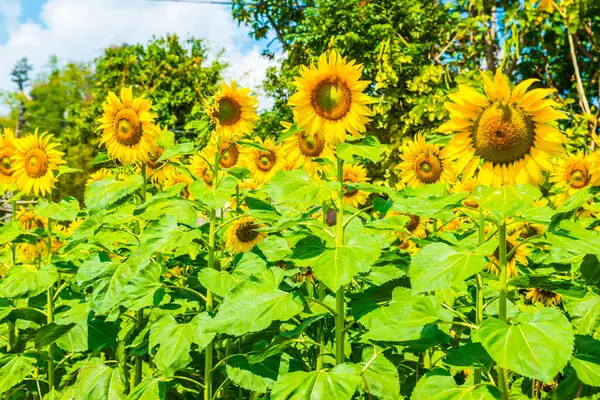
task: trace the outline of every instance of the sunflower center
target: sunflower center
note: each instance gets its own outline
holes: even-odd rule
[[[236,144],[234,144],[229,147],[221,151],[221,156],[220,163],[221,167],[226,168],[230,168],[236,165],[239,157],[239,151]]]
[[[149,165],[152,169],[156,169],[158,168],[164,164],[165,163],[156,161],[160,158],[164,151],[160,146],[155,146],[157,147],[153,151],[149,153],[149,160],[147,161],[148,167]]]
[[[226,126],[232,125],[236,123],[240,120],[241,116],[241,106],[236,100],[226,97],[219,99],[218,105],[218,109],[216,117],[221,125]]]
[[[264,172],[270,171],[274,166],[276,162],[276,155],[270,151],[260,152],[256,159],[256,165],[258,169]]]
[[[305,133],[301,133],[298,137],[298,146],[301,153],[307,157],[315,158],[319,156],[322,152],[325,146],[325,142],[322,136],[317,134],[313,135],[308,135]]]
[[[437,181],[440,177],[442,173],[442,163],[438,157],[429,153],[424,154],[420,154],[415,161],[415,170],[416,174],[421,181],[425,183],[433,183]]]
[[[251,222],[245,222],[238,227],[235,234],[239,241],[246,243],[253,241],[259,234],[259,232],[255,230],[259,227],[255,223]]]
[[[352,197],[358,193],[358,189],[348,190],[347,189],[348,185],[343,185],[344,189],[344,196],[347,197]],[[344,178],[344,182],[351,183],[355,183],[358,181],[357,177],[352,174],[347,174]]]
[[[514,246],[514,245],[508,241],[506,243],[506,250],[507,260],[505,261],[509,262],[512,261],[515,256],[515,251],[511,254],[509,253],[513,250]],[[496,247],[496,248],[493,254],[497,261],[498,259],[499,261],[499,247]]]
[[[569,175],[569,184],[571,188],[578,189],[582,188],[588,185],[590,178],[587,170],[584,166],[578,165],[573,168]]]
[[[212,172],[209,168],[206,168],[203,173],[202,176],[203,179],[207,186],[212,186],[213,182],[214,176]]]
[[[29,151],[28,152],[25,157],[25,169],[27,174],[32,178],[38,178],[46,174],[48,170],[49,162],[48,158],[45,152],[42,149],[36,148]]]
[[[496,103],[481,113],[475,121],[473,127],[474,145],[478,154],[486,161],[494,163],[511,163],[519,160],[529,153],[534,144],[534,124],[530,116],[517,107]]]
[[[133,109],[127,108],[118,112],[114,121],[114,129],[117,142],[125,146],[133,146],[140,142],[142,138],[142,127],[137,114]]]
[[[420,217],[415,215],[410,215],[410,219],[407,225],[406,224],[406,228],[409,232],[413,232],[418,226],[420,222]]]
[[[349,110],[352,103],[351,93],[348,87],[344,82],[337,78],[332,77],[319,83],[313,90],[311,94],[311,101],[313,108],[317,114],[326,119],[333,120],[337,120],[345,117]]]
[[[13,171],[11,167],[11,162],[10,158],[12,151],[10,153],[6,151],[2,151],[1,153],[0,151],[0,171],[1,171],[3,175],[8,175],[8,176],[12,175]]]

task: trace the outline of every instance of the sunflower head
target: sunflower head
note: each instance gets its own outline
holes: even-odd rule
[[[203,153],[197,154],[192,157],[191,162],[189,168],[193,175],[194,175],[198,178],[203,180],[208,187],[212,187],[214,176],[212,168],[208,163],[207,155],[204,151]]]
[[[212,122],[216,125],[218,134],[224,139],[236,139],[252,132],[258,119],[256,111],[258,103],[254,97],[250,95],[250,89],[246,88],[238,88],[236,82],[232,81],[230,86],[224,82],[220,85],[219,89],[215,94],[207,110]]]
[[[241,147],[234,141],[230,139],[221,139],[217,147],[216,138],[213,136],[207,145],[204,149],[206,155],[206,159],[211,162],[213,161],[218,147],[219,157],[219,164],[220,168],[227,169],[236,167],[241,157]]]
[[[404,147],[402,157],[402,162],[397,166],[400,170],[401,182],[411,187],[416,187],[429,184],[442,183],[442,182],[449,183],[455,181],[455,175],[452,167],[451,160],[447,158],[444,151],[440,149],[439,145],[430,144],[426,142],[424,136],[418,135],[415,140],[407,143]]]
[[[326,52],[319,57],[317,65],[312,64],[308,67],[301,66],[300,75],[295,81],[297,92],[290,98],[289,103],[292,108],[296,122],[311,135],[321,132],[327,141],[334,144],[345,140],[346,131],[357,137],[366,130],[366,125],[370,120],[372,113],[368,106],[373,100],[363,92],[370,82],[360,80],[363,66],[352,61],[348,61],[333,49],[327,56]]]
[[[318,280],[311,267],[307,266],[299,266],[300,272],[294,275],[294,280],[297,282],[301,283],[305,281],[306,281],[311,284],[312,284],[318,281]]]
[[[325,136],[321,133],[309,134],[303,129],[286,139],[283,145],[283,151],[289,161],[290,169],[294,170],[300,168],[304,169],[310,176],[318,176],[320,171],[326,172],[329,171],[329,167],[322,165],[313,159],[327,159],[333,161],[335,156],[332,143],[326,140]],[[292,126],[292,124],[285,122],[280,122],[288,131]]]
[[[256,183],[261,184],[268,182],[276,173],[284,168],[287,164],[287,160],[282,148],[282,144],[276,144],[270,137],[263,140],[258,138],[255,143],[261,148],[250,147],[245,150],[243,156],[243,164],[251,173],[252,178]]]
[[[527,258],[530,253],[530,246],[526,243],[520,243],[519,240],[520,232],[515,232],[515,233],[507,237],[506,244],[507,277],[511,278],[517,276],[518,272],[517,267],[517,263],[524,265],[528,265],[528,260]],[[489,255],[490,262],[486,267],[487,270],[497,275],[500,275],[499,264],[499,247],[496,248],[492,255]]]
[[[16,217],[23,228],[27,230],[39,228],[45,228],[47,224],[48,219],[43,217],[38,216],[33,210],[27,210],[21,206],[20,207],[16,215]]]
[[[250,251],[258,243],[268,236],[267,234],[257,230],[265,226],[263,224],[259,224],[254,217],[243,217],[231,223],[233,224],[228,229],[226,235],[226,246],[235,253]]]
[[[124,164],[136,162],[145,162],[149,160],[151,151],[158,133],[158,129],[154,124],[155,114],[150,112],[152,102],[143,96],[133,99],[132,87],[124,87],[121,91],[121,98],[117,97],[115,93],[110,92],[104,106],[104,112],[103,117],[99,119],[100,125],[98,129],[102,130],[100,142],[106,145],[109,156],[120,161]]]
[[[86,186],[96,181],[102,180],[106,178],[113,177],[113,174],[111,170],[106,168],[102,168],[98,170],[89,175],[89,177],[86,183]]]
[[[168,188],[176,185],[180,183],[186,183],[185,187],[182,190],[182,194],[184,198],[192,200],[195,198],[189,193],[189,185],[194,181],[193,178],[188,175],[183,173],[177,172],[169,177],[163,184],[163,188]]]
[[[574,154],[569,154],[559,159],[551,176],[550,180],[558,190],[564,191],[568,195],[572,195],[576,192],[582,189],[600,184],[600,170],[594,156],[590,155],[586,156],[581,152]]]
[[[449,96],[454,101],[445,104],[452,118],[437,130],[447,133],[457,132],[445,149],[447,155],[455,161],[456,172],[462,172],[464,180],[476,176],[480,185],[495,186],[527,183],[538,185],[543,182],[542,171],[552,171],[553,167],[550,157],[564,151],[562,144],[567,140],[558,130],[547,124],[561,118],[565,118],[565,114],[555,110],[556,103],[547,97],[554,90],[542,89],[527,90],[536,79],[524,80],[512,90],[499,68],[493,81],[482,71],[485,95],[467,86],[459,85],[459,91]]]
[[[13,170],[12,166],[13,162],[12,157],[15,152],[15,139],[14,134],[12,130],[8,128],[4,128],[3,136],[0,136],[0,184],[7,184],[12,183]]]
[[[526,290],[525,295],[526,298],[532,300],[530,301],[534,304],[538,302],[542,303],[545,306],[556,306],[561,303],[562,297],[558,294],[552,291],[544,289],[536,288],[531,288]]]
[[[368,192],[361,190],[350,188],[353,184],[368,182],[367,172],[364,166],[356,164],[344,164],[343,169],[344,195],[344,204],[357,208],[361,205],[365,204],[368,198]]]

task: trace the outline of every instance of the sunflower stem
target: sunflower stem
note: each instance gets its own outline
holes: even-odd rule
[[[49,390],[51,391],[55,388],[54,381],[54,344],[50,344],[48,348],[48,378]],[[52,219],[48,217],[47,230],[47,264],[50,265],[52,264]],[[47,291],[47,323],[50,324],[53,322],[53,316],[54,306],[53,301],[54,297],[53,290],[53,286],[49,286],[51,287]],[[49,200],[51,201],[51,196],[49,196]]]
[[[507,275],[507,261],[506,252],[507,248],[506,235],[506,223],[504,222],[498,227],[499,239],[499,262],[500,266],[499,293],[499,307],[498,316],[500,320],[506,322],[507,318],[507,301],[506,297]],[[498,377],[498,385],[503,397],[503,400],[508,400],[509,396],[508,377],[506,368],[497,367]]]
[[[143,356],[139,355],[135,357],[135,367],[134,376],[133,387],[137,386],[142,380],[143,368]],[[146,202],[146,184],[147,178],[146,163],[142,163],[141,170],[142,177],[141,196],[142,204]],[[143,324],[144,314],[143,309],[139,309],[136,314],[136,329],[141,330]]]
[[[336,364],[338,365],[343,363],[345,358],[344,351],[344,334],[345,312],[344,289],[343,285],[336,291],[336,306],[335,327],[336,349]],[[338,175],[338,181],[340,184],[340,189],[338,192],[336,222],[336,248],[341,248],[344,244],[344,226],[343,222],[344,204],[344,191],[343,172],[344,160],[339,157],[337,161]]]
[[[8,332],[8,336],[7,351],[10,352],[13,348],[16,341],[16,328],[15,323],[9,321],[7,324]],[[12,267],[16,267],[16,243],[11,243],[10,246],[12,254]],[[12,212],[11,217],[11,221],[16,221],[16,202],[14,199],[14,193],[11,200]]]
[[[483,305],[484,301],[483,286],[483,277],[481,273],[476,274],[476,283],[477,287],[476,292],[476,318],[475,325],[480,326],[483,319]],[[478,237],[478,244],[481,245],[485,242],[485,215],[480,205],[479,210]],[[474,384],[478,384],[481,383],[481,378],[482,372],[481,368],[475,368],[474,375]]]

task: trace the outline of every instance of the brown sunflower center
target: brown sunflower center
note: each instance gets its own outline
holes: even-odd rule
[[[418,156],[415,161],[414,166],[416,174],[420,181],[424,183],[433,183],[437,181],[440,177],[442,173],[442,165],[441,161],[437,156],[430,153],[426,153]]]
[[[236,123],[240,120],[241,116],[241,107],[239,103],[234,99],[227,97],[222,97],[218,102],[218,109],[216,113],[216,117],[221,125],[226,126],[232,125]]]
[[[255,230],[259,227],[253,222],[243,222],[237,229],[235,233],[238,240],[244,243],[252,242],[259,234],[259,232]]]
[[[28,151],[25,157],[25,169],[27,174],[32,178],[38,178],[46,174],[47,170],[48,172],[49,162],[48,157],[44,150],[37,148]]]
[[[132,108],[125,108],[118,112],[114,120],[114,129],[117,142],[125,146],[133,146],[139,143],[143,136],[142,127],[138,115]]]
[[[311,94],[311,104],[316,113],[322,117],[329,120],[338,120],[345,117],[351,107],[352,101],[351,93],[346,83],[336,77],[332,77],[322,81],[314,88]]]
[[[274,152],[268,151],[263,151],[258,154],[256,158],[256,165],[258,169],[264,172],[270,171],[274,166],[276,162],[277,158]]]
[[[344,177],[344,182],[347,183],[355,183],[359,180],[358,179],[354,174],[350,173],[346,173]],[[347,190],[348,186],[349,185],[343,185],[344,191],[344,196],[347,197],[351,197],[355,196],[358,192],[358,189]]]
[[[223,168],[230,168],[236,165],[239,158],[239,151],[237,145],[233,144],[228,147],[221,150],[220,157],[221,155],[220,162],[220,166]]]
[[[209,167],[205,168],[203,172],[202,177],[207,186],[212,186],[213,182],[214,176],[213,172],[212,172]]]
[[[581,165],[577,165],[571,169],[568,180],[570,187],[575,189],[579,189],[587,186],[590,180],[589,174],[586,168]]]
[[[505,261],[509,262],[512,261],[515,256],[515,252],[514,251],[511,255],[510,253],[513,249],[515,246],[507,240],[506,245],[506,250],[507,260]],[[497,259],[495,260],[499,260],[499,247],[496,247],[495,252],[494,250],[493,256]]]
[[[324,150],[325,142],[322,136],[318,134],[308,135],[303,132],[298,135],[298,147],[300,151],[304,156],[314,158],[319,157]]]
[[[406,229],[410,232],[414,232],[419,225],[420,221],[420,217],[415,215],[409,215],[410,219],[406,226]]]
[[[12,166],[10,158],[14,152],[14,150],[9,148],[6,148],[0,151],[0,172],[4,175],[10,176],[13,173]]]
[[[529,153],[534,144],[535,128],[532,118],[518,107],[495,103],[481,113],[475,121],[473,127],[474,144],[477,154],[487,161],[494,163],[511,163],[519,160]]]

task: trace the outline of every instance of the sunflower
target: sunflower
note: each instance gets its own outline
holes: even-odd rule
[[[418,135],[414,140],[409,142],[405,145],[401,157],[403,161],[397,165],[400,170],[401,182],[411,187],[416,187],[429,184],[444,183],[450,183],[455,181],[455,174],[452,168],[452,160],[446,157],[445,151],[441,149],[439,145],[427,143],[423,135]]]
[[[406,238],[400,240],[398,247],[403,251],[407,252],[412,255],[416,254],[420,249],[419,248],[414,241],[409,238],[410,237],[404,237]]]
[[[17,213],[16,218],[24,229],[29,230],[37,228],[42,228],[46,227],[48,219],[37,215],[33,210],[27,210],[21,205]]]
[[[530,249],[528,244],[521,244],[518,242],[519,232],[516,232],[512,235],[507,237],[506,243],[507,269],[507,277],[509,278],[517,276],[518,272],[517,267],[517,262],[523,265],[528,265],[527,257],[530,253]],[[496,248],[493,254],[488,256],[491,259],[486,268],[489,272],[499,275],[499,247]],[[514,253],[512,249],[516,249]]]
[[[204,181],[207,187],[212,187],[214,176],[211,166],[207,162],[207,154],[203,152],[204,153],[197,154],[193,156],[189,168],[193,175],[200,179]]]
[[[36,196],[39,194],[43,196],[56,186],[54,184],[57,180],[54,175],[54,171],[58,170],[59,165],[66,163],[62,159],[63,153],[55,149],[60,144],[51,142],[52,135],[46,133],[38,134],[37,128],[34,133],[27,136],[15,142],[15,152],[13,156],[13,176],[19,190],[25,194],[29,194],[33,192]]]
[[[258,138],[256,142],[263,150],[253,147],[247,148],[243,156],[243,165],[250,170],[252,178],[256,183],[261,184],[267,182],[280,170],[286,165],[286,158],[282,150],[282,145],[276,145],[272,139],[268,138],[263,141],[262,139]]]
[[[98,120],[101,124],[98,129],[104,130],[99,141],[105,144],[109,155],[125,164],[136,162],[144,162],[149,160],[149,154],[158,132],[154,122],[156,115],[150,112],[152,104],[150,100],[146,99],[143,96],[133,99],[132,87],[123,87],[120,100],[113,92],[109,92],[107,100],[104,104],[104,116]]]
[[[409,218],[405,226],[406,231],[395,231],[394,233],[402,242],[410,238],[424,238],[428,235],[427,229],[427,225],[430,221],[429,219],[423,218],[419,216],[411,214],[404,214],[400,212],[394,211],[389,211],[386,215],[386,217],[389,217],[405,215]]]
[[[554,9],[553,4],[553,0],[540,0],[540,1],[537,6],[537,9],[542,12],[545,12],[552,13]]]
[[[264,227],[263,223],[259,225],[254,217],[244,217],[233,222],[226,232],[226,246],[235,253],[251,251],[254,246],[268,236],[266,233],[257,231],[257,229]]]
[[[311,267],[307,266],[299,266],[300,272],[296,273],[293,278],[297,282],[301,283],[305,281],[306,281],[311,284],[312,284],[318,281],[318,280]]]
[[[229,139],[224,139],[220,141],[219,148],[219,164],[220,168],[227,169],[236,167],[240,161],[241,157],[241,147],[233,141]],[[206,160],[213,162],[217,146],[217,145],[213,136],[204,149],[206,156]]]
[[[172,176],[163,184],[164,188],[168,188],[176,185],[180,183],[186,183],[185,187],[182,189],[183,193],[182,192],[183,197],[187,199],[194,200],[193,196],[190,195],[189,190],[189,186],[194,180],[189,175],[182,173],[178,172]]]
[[[89,177],[86,183],[86,186],[96,181],[102,180],[106,178],[113,177],[113,175],[112,171],[106,168],[102,168],[98,170],[89,175]]]
[[[549,180],[554,184],[557,189],[565,191],[568,198],[580,190],[592,186],[596,186],[600,184],[600,171],[597,163],[589,156],[585,156],[581,151],[576,154],[569,154],[559,160],[556,164],[554,171]]]
[[[323,159],[334,160],[335,156],[333,146],[330,142],[325,140],[325,136],[318,132],[312,135],[307,134],[304,130],[294,134],[283,142],[283,153],[286,154],[289,163],[290,169],[294,170],[300,168],[304,169],[310,176],[318,176],[319,171],[327,171],[330,169],[312,160],[315,159]],[[280,122],[288,130],[292,125],[286,122]]]
[[[558,294],[552,291],[538,288],[531,288],[526,290],[526,298],[531,300],[532,303],[541,302],[545,306],[555,306],[561,303],[562,297]]]
[[[246,88],[238,88],[236,82],[232,81],[230,86],[223,82],[220,86],[207,110],[212,122],[217,125],[217,131],[223,139],[237,139],[242,136],[252,132],[258,119],[258,116],[256,111],[258,103],[256,99],[250,95],[250,89]]]
[[[367,130],[365,126],[370,120],[369,116],[373,114],[368,105],[374,101],[363,92],[370,82],[360,80],[363,67],[360,63],[356,65],[354,60],[348,62],[333,49],[327,57],[326,52],[319,57],[317,67],[312,63],[310,67],[302,66],[300,70],[300,77],[295,78],[297,92],[289,98],[289,103],[292,108],[295,121],[310,134],[322,133],[327,141],[333,144],[345,141],[346,132],[350,132],[354,136],[358,137]]]
[[[158,161],[164,152],[164,148],[153,142],[152,148],[149,152],[149,157],[145,164],[146,166],[146,176],[148,176],[151,183],[158,186],[164,186],[165,182],[171,179],[178,172],[174,166],[166,164],[166,161]]]
[[[562,144],[567,140],[558,130],[547,124],[557,119],[566,118],[565,114],[554,109],[555,102],[547,98],[555,89],[536,89],[526,92],[535,79],[524,80],[511,91],[509,85],[499,68],[493,81],[482,71],[485,95],[479,93],[470,87],[459,85],[459,91],[449,96],[454,102],[445,104],[452,118],[437,129],[444,133],[457,132],[445,149],[447,156],[456,160],[455,169],[458,173],[462,171],[464,180],[476,175],[480,185],[491,186],[532,183],[537,186],[543,182],[542,171],[551,171],[553,167],[550,157],[564,151]]]
[[[4,128],[4,135],[0,137],[0,184],[7,184],[12,183],[12,176],[14,171],[11,166],[13,160],[11,159],[15,152],[15,141],[14,134],[12,130],[8,128]]]
[[[366,169],[362,165],[348,164],[344,164],[343,169],[343,182],[352,185],[352,184],[363,183],[368,181]],[[357,208],[361,205],[365,204],[368,198],[369,194],[368,192],[356,189],[347,190],[347,185],[344,185],[344,204]]]

